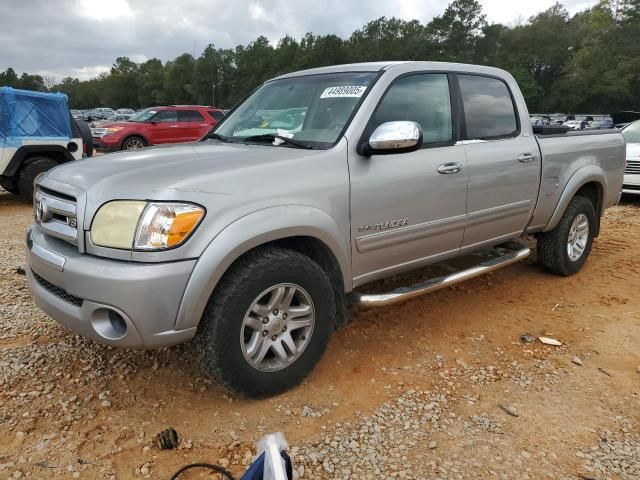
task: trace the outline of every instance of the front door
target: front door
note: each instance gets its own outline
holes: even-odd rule
[[[498,78],[460,73],[458,77],[465,121],[465,136],[464,145],[469,164],[468,221],[463,243],[463,250],[474,250],[480,246],[499,243],[516,237],[523,231],[531,216],[537,199],[541,160],[537,143],[525,122],[529,121],[526,115],[519,117],[511,91],[505,82]]]
[[[151,126],[149,136],[152,144],[156,144],[173,143],[179,141],[180,123],[178,120],[177,111],[173,110],[160,110],[151,120]]]
[[[415,121],[421,125],[423,132],[423,147],[414,152],[349,158],[351,193],[352,266],[355,285],[413,268],[436,260],[457,256],[461,247],[466,219],[468,170],[464,146],[455,144],[449,77],[446,73],[419,73],[400,77],[393,82],[370,120],[367,132],[388,121]]]

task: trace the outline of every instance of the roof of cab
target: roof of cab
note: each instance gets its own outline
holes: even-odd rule
[[[369,62],[346,64],[315,68],[288,73],[276,77],[272,80],[309,75],[333,73],[348,72],[376,72],[384,70],[388,70],[394,67],[402,65],[415,67],[416,70],[434,70],[467,71],[477,73],[504,75],[509,73],[497,68],[478,65],[444,62],[423,61],[389,61],[385,62]]]

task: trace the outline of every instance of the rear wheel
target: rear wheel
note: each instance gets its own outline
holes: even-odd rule
[[[33,201],[34,188],[34,182],[37,176],[59,165],[59,163],[47,157],[32,157],[27,164],[23,166],[18,175],[17,188],[20,194],[26,201],[31,202]]]
[[[537,250],[538,262],[553,273],[566,276],[574,274],[580,270],[589,256],[596,230],[597,220],[593,205],[586,197],[577,196],[572,199],[557,226],[551,231],[540,234],[538,238]]]
[[[131,150],[140,149],[146,147],[147,145],[145,141],[142,137],[136,136],[131,136],[124,141],[122,145],[122,150]]]
[[[322,355],[334,328],[335,296],[329,279],[321,267],[308,257],[295,251],[276,247],[264,247],[249,253],[234,264],[221,281],[211,297],[200,324],[197,337],[202,355],[202,368],[237,395],[259,398],[277,394],[295,386],[310,372]]]

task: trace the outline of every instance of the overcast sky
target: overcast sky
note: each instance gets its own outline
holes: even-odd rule
[[[68,75],[84,79],[91,78],[108,69],[118,56],[127,56],[138,62],[155,57],[165,61],[195,49],[197,56],[208,43],[225,48],[248,43],[262,34],[274,43],[286,34],[299,38],[307,32],[318,34],[332,33],[345,38],[368,21],[384,16],[420,20],[423,24],[444,11],[449,0],[163,0],[2,0],[0,20],[0,72],[12,66],[19,74],[23,72],[52,75],[59,79]],[[510,24],[518,23],[551,6],[556,0],[480,0],[489,21]],[[594,5],[596,0],[563,0],[563,4],[573,13]]]

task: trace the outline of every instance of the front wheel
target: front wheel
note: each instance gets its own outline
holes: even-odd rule
[[[147,145],[144,139],[138,136],[131,136],[124,141],[122,145],[122,150],[134,150],[143,148],[147,146]]]
[[[596,215],[593,205],[586,197],[577,196],[572,199],[557,226],[551,231],[540,234],[538,238],[537,250],[538,262],[551,272],[560,275],[567,276],[577,273],[582,267],[588,258],[596,231]]]
[[[197,337],[202,357],[201,363],[204,370],[231,391],[239,395],[256,398],[271,396],[287,390],[298,384],[313,368],[323,354],[334,328],[335,298],[329,278],[319,265],[308,257],[295,251],[276,247],[263,247],[249,253],[235,263],[225,275],[211,297],[201,320]]]

